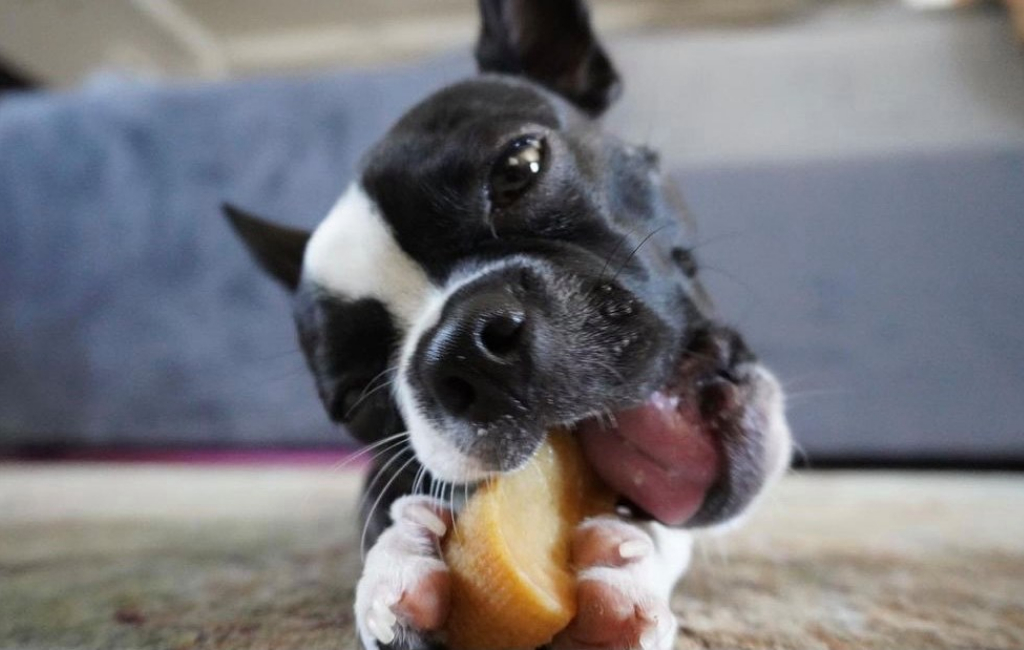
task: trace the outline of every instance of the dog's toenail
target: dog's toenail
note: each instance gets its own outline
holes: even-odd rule
[[[382,600],[378,600],[373,603],[372,608],[376,621],[389,628],[393,627],[397,621],[397,617],[386,603]]]
[[[425,507],[419,506],[410,509],[407,514],[409,519],[427,529],[436,536],[440,537],[444,536],[447,530],[446,524],[432,511]]]
[[[647,556],[651,550],[651,545],[647,540],[639,539],[626,541],[620,544],[618,550],[619,554],[622,559],[637,559]]]
[[[657,650],[659,635],[656,627],[645,631],[641,636],[639,642],[640,648],[643,650]]]
[[[380,642],[386,644],[390,644],[395,638],[394,624],[387,624],[385,620],[382,620],[381,614],[379,610],[373,609],[369,614],[367,620],[367,626],[371,634]]]

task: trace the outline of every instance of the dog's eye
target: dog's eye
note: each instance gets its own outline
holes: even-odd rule
[[[500,207],[510,204],[525,192],[534,182],[544,169],[546,161],[546,150],[544,140],[538,136],[529,135],[518,138],[506,147],[492,167],[489,180],[489,195],[492,205]]]

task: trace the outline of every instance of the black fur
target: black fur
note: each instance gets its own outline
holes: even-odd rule
[[[621,92],[621,84],[618,74],[592,31],[587,7],[582,0],[553,0],[545,3],[532,0],[480,0],[482,27],[476,50],[476,59],[481,70],[528,77],[568,99],[590,115],[598,115],[617,99]]]
[[[302,270],[302,260],[309,237],[309,233],[269,222],[246,212],[232,205],[224,203],[222,207],[224,213],[237,234],[243,239],[254,258],[261,267],[290,290],[294,291],[298,287]]]

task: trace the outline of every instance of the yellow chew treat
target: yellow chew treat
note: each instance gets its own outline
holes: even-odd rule
[[[451,611],[446,625],[447,643],[454,650],[512,650],[535,648],[550,642],[555,634],[566,627],[575,614],[575,575],[570,565],[570,546],[572,531],[584,517],[613,510],[613,497],[599,482],[585,462],[575,441],[567,432],[552,433],[530,463],[515,473],[504,475],[480,487],[461,512],[454,528],[444,542],[443,553],[452,575]]]

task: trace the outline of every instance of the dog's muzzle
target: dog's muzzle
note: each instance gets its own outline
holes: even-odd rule
[[[482,274],[448,295],[429,327],[422,329],[404,355],[399,395],[415,449],[428,470],[447,481],[462,482],[524,466],[552,426],[574,426],[590,464],[635,510],[668,524],[698,526],[720,523],[743,512],[788,460],[789,436],[783,410],[781,389],[732,330],[705,321],[688,329],[684,343],[671,347],[650,325],[651,314],[624,290],[601,283],[569,292],[581,299],[579,306],[552,299],[551,278],[541,279],[536,267],[508,263],[496,271]],[[616,359],[631,375],[606,371]],[[650,336],[629,336],[626,332],[649,332]],[[674,363],[666,363],[665,355],[677,357]]]

